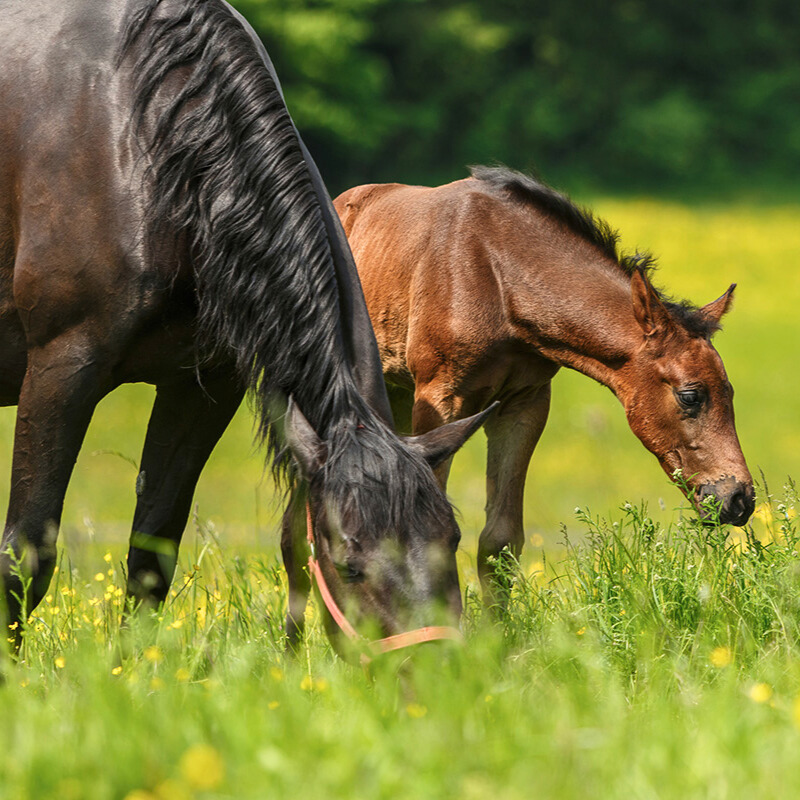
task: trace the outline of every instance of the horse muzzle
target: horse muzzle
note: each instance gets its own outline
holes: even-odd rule
[[[741,482],[730,475],[717,481],[703,484],[695,490],[695,501],[701,521],[706,524],[714,524],[718,521],[723,524],[730,524],[736,526],[742,526],[748,521],[755,508],[755,492],[752,482]]]

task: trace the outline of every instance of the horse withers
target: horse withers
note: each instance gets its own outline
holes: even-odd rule
[[[478,567],[486,589],[490,561],[506,548],[519,555],[524,540],[522,511],[524,485],[529,461],[548,418],[551,381],[561,366],[573,368],[609,387],[623,405],[631,428],[671,478],[681,484],[704,520],[743,525],[754,510],[754,488],[734,427],[733,390],[711,338],[731,304],[734,287],[703,308],[668,300],[651,284],[652,259],[647,256],[622,256],[613,229],[543,183],[509,169],[478,167],[470,178],[434,188],[394,184],[357,186],[335,200],[357,264],[398,423],[419,434],[473,413],[498,400],[499,410],[487,423],[487,520],[480,537]],[[437,473],[444,487],[450,466],[447,462]]]
[[[307,507],[314,520],[312,539],[331,594],[359,627],[367,622],[384,636],[458,615],[461,603],[454,555],[459,528],[430,467],[448,458],[483,418],[406,442],[395,436],[376,346],[351,254],[322,181],[285,108],[277,78],[262,45],[244,20],[221,0],[43,0],[6,4],[0,23],[0,402],[18,405],[10,497],[0,563],[9,620],[23,620],[45,594],[55,563],[55,543],[67,482],[97,402],[122,382],[146,381],[158,388],[143,449],[128,563],[128,593],[133,600],[158,604],[167,594],[198,475],[248,389],[253,393],[260,428],[278,473],[294,475],[299,484],[284,522],[283,546],[290,584],[289,633],[296,638],[309,585],[305,568]],[[290,396],[295,401],[285,419],[287,449],[276,429]]]

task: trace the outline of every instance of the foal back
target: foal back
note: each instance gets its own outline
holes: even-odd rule
[[[563,256],[554,237],[546,235],[531,242],[516,235],[521,229],[530,228],[534,218],[526,209],[501,201],[472,178],[433,188],[392,184],[359,186],[344,193],[334,200],[355,257],[388,383],[416,393],[412,420],[399,409],[401,418],[418,433],[475,411],[493,400],[510,401],[516,395],[537,390],[548,384],[559,367],[539,356],[525,343],[513,289],[518,282],[548,284],[546,295],[558,293],[564,280],[558,273]],[[526,304],[523,323],[527,325],[538,311]]]

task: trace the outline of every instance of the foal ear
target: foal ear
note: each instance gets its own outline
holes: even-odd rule
[[[704,316],[716,325],[718,325],[723,315],[729,311],[732,305],[734,291],[737,286],[734,282],[723,295],[714,301],[699,309]]]
[[[673,325],[673,321],[663,303],[642,270],[636,269],[631,278],[631,296],[634,314],[636,320],[644,332],[648,336],[658,332],[665,332]]]
[[[480,427],[499,404],[497,400],[483,411],[464,419],[452,422],[421,435],[408,437],[402,437],[405,444],[424,458],[433,470],[443,463],[458,450],[475,431]]]
[[[291,396],[286,410],[284,431],[286,442],[300,470],[302,477],[307,480],[313,478],[325,463],[327,456],[327,447],[302,413]]]

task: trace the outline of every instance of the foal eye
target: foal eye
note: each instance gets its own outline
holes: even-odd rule
[[[681,405],[687,410],[691,411],[699,408],[703,401],[703,395],[701,391],[697,389],[678,390],[676,394]]]

